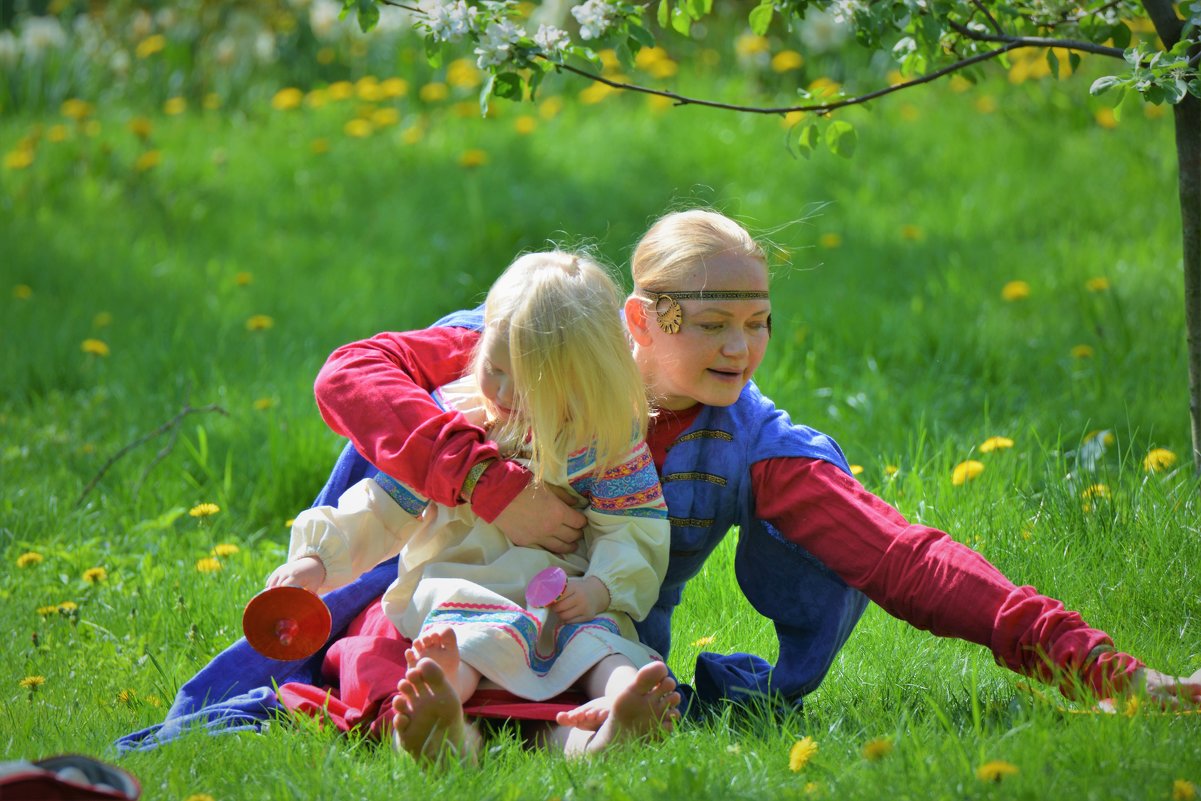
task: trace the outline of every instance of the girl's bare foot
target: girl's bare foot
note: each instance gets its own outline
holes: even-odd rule
[[[602,751],[616,743],[646,737],[658,738],[671,731],[679,714],[680,694],[675,691],[676,683],[670,676],[666,665],[661,662],[652,662],[639,669],[632,683],[613,698],[610,712],[599,728],[583,747],[582,753],[593,754]]]
[[[425,630],[419,634],[405,654],[409,669],[414,668],[420,659],[429,658],[438,664],[445,676],[454,678],[458,673],[461,663],[456,634],[452,627],[446,626],[441,628]]]
[[[612,699],[605,697],[600,697],[588,701],[568,711],[557,713],[556,723],[563,726],[569,726],[584,730],[597,731],[608,717],[612,709],[613,703]]]
[[[421,658],[411,665],[406,677],[398,683],[398,693],[393,702],[394,718],[394,743],[398,750],[405,750],[419,762],[437,764],[446,759],[456,758],[466,764],[474,764],[479,750],[479,734],[465,723],[460,698],[437,662],[430,658]]]

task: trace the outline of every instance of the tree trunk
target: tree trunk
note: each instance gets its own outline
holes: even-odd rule
[[[1179,195],[1182,229],[1185,314],[1193,460],[1196,471],[1201,474],[1201,99],[1190,94],[1174,107],[1176,143],[1179,172]]]

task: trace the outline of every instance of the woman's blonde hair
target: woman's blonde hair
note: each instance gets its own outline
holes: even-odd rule
[[[741,224],[720,213],[703,209],[694,209],[670,213],[659,218],[642,237],[635,249],[631,262],[631,272],[635,290],[665,291],[704,288],[682,286],[683,277],[701,260],[723,254],[733,254],[751,257],[766,265],[766,257],[762,248]]]
[[[598,472],[617,465],[629,451],[635,435],[645,436],[648,411],[644,384],[632,356],[619,314],[622,301],[621,289],[605,269],[586,256],[558,251],[527,254],[514,261],[489,289],[484,308],[485,336],[476,355],[477,376],[485,358],[482,345],[488,336],[504,336],[509,344],[516,414],[506,424],[515,430],[496,432],[499,440],[514,436],[519,443],[528,430],[536,477],[562,475],[568,455],[590,445],[595,447]]]

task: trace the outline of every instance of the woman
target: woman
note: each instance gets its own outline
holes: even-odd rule
[[[672,525],[672,556],[658,602],[638,631],[646,643],[666,657],[670,647],[670,618],[683,588],[732,525],[741,527],[734,570],[750,604],[775,624],[781,650],[775,668],[754,656],[701,654],[696,669],[696,692],[702,700],[764,694],[797,701],[817,687],[870,599],[916,627],[982,644],[1008,668],[1071,688],[1081,683],[1101,696],[1143,689],[1166,703],[1201,701],[1201,672],[1186,680],[1166,675],[1115,649],[1110,638],[1055,600],[1012,583],[981,556],[938,530],[912,524],[852,478],[843,455],[831,438],[793,423],[750,383],[769,341],[771,312],[766,263],[762,250],[738,223],[712,211],[694,210],[666,215],[639,242],[632,260],[633,291],[624,309],[637,363],[658,411],[647,437],[660,475]],[[317,402],[327,423],[381,471],[420,488],[439,504],[465,503],[517,543],[561,551],[572,549],[583,525],[582,515],[533,482],[521,466],[501,458],[481,430],[430,402],[428,391],[466,372],[478,334],[478,311],[448,316],[433,328],[407,334],[386,334],[342,347],[332,354],[316,381]],[[471,477],[470,496],[460,490]]]

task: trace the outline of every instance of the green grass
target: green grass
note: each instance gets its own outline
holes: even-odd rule
[[[861,134],[855,159],[791,157],[780,121],[689,109],[650,113],[635,97],[567,108],[526,137],[513,132],[515,117],[534,110],[505,104],[487,121],[401,102],[402,123],[359,141],[342,133],[354,103],[293,111],[157,115],[146,147],[124,126],[145,108],[101,107],[94,137],[72,127],[62,143],[45,137],[55,118],[0,118],[0,153],[39,126],[43,137],[29,169],[0,171],[0,559],[3,563],[0,740],[6,760],[71,750],[105,756],[115,737],[159,721],[178,686],[237,636],[241,608],[284,554],[287,520],[312,500],[340,447],[311,402],[311,380],[332,347],[380,330],[413,328],[480,299],[490,280],[517,252],[553,241],[590,245],[620,269],[647,222],[665,210],[703,202],[731,212],[792,255],[775,273],[775,339],[758,381],[794,418],[834,435],[869,486],[915,521],[943,528],[979,550],[1012,578],[1057,596],[1155,667],[1187,673],[1200,666],[1198,488],[1187,467],[1146,475],[1140,462],[1152,446],[1189,453],[1175,179],[1170,122],[1128,111],[1118,129],[1098,127],[1077,81],[1061,93],[990,83],[962,96],[939,87],[848,113]],[[1176,778],[1201,783],[1196,717],[1079,715],[1053,689],[1040,701],[978,646],[932,638],[872,607],[803,713],[780,720],[730,715],[688,726],[657,747],[622,749],[588,764],[524,753],[502,736],[480,769],[427,779],[403,757],[305,725],[274,725],[265,735],[195,736],[122,762],[141,778],[147,798],[391,797],[417,792],[434,798],[795,797],[858,798],[1169,798]],[[686,680],[700,648],[774,655],[773,633],[740,599],[725,546],[689,588],[677,618],[672,666]],[[187,405],[224,410],[187,416],[169,453],[163,435],[121,457],[76,507],[86,485],[116,453]],[[1109,430],[1116,438],[1092,474],[1072,456],[1090,431]],[[788,771],[788,749],[804,735],[821,748],[804,772]],[[978,781],[975,768],[997,758],[1020,767],[999,786]],[[198,573],[196,563],[222,542],[241,548],[215,573]],[[987,464],[977,481],[952,487],[951,468],[970,456]],[[895,750],[877,763],[859,756],[863,743],[891,737]],[[1033,287],[1026,301],[1002,302],[1001,286],[1019,278]],[[979,455],[977,446],[992,434],[1014,438],[1014,449]],[[138,173],[133,162],[145,147],[162,151],[158,167]],[[1086,512],[1080,492],[1100,482],[1112,491]],[[183,512],[199,502],[217,502],[222,512],[200,521]],[[465,170],[458,157],[472,147],[487,153],[486,165]],[[79,604],[76,616],[36,611],[67,600]],[[104,359],[80,351],[88,337],[109,345]],[[17,684],[31,674],[47,679],[32,695]],[[88,586],[81,576],[101,565],[108,580]],[[246,320],[262,313],[275,325],[249,332]],[[983,115],[973,105],[985,93],[1000,109]],[[15,567],[25,551],[43,554],[42,564]],[[1107,293],[1084,289],[1091,277],[1109,278]],[[1090,360],[1070,355],[1082,343],[1095,349]]]

